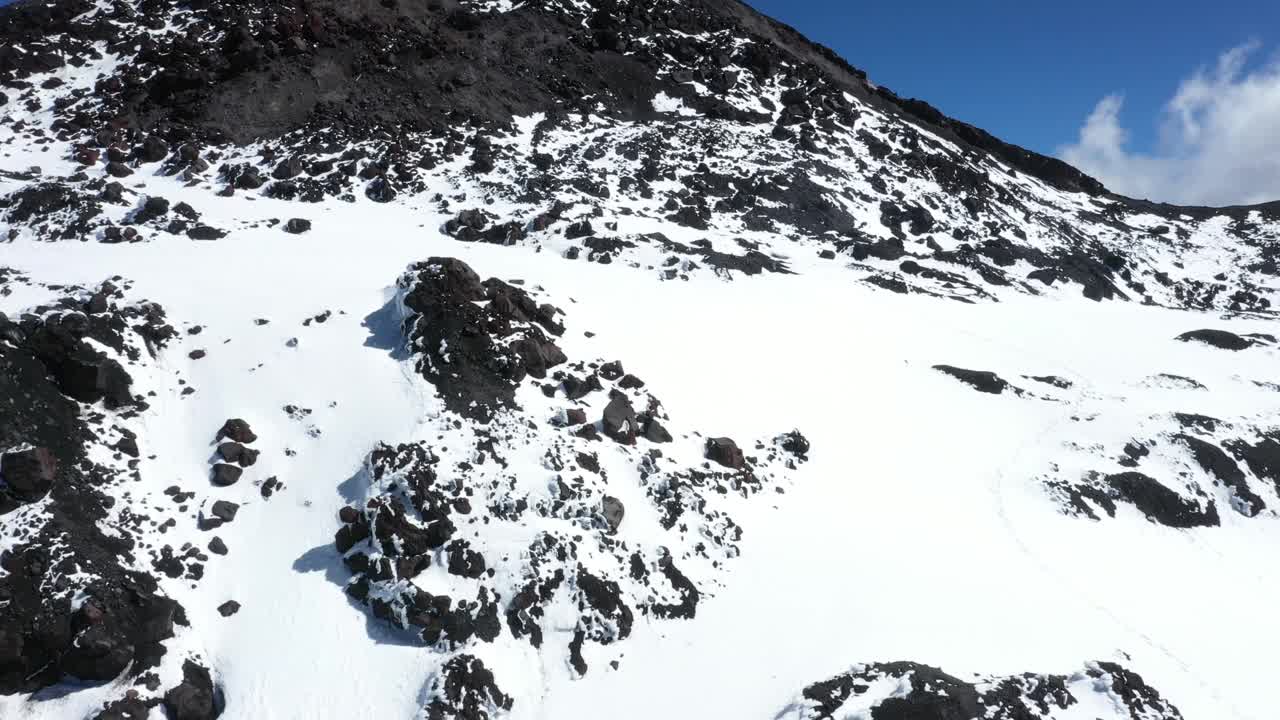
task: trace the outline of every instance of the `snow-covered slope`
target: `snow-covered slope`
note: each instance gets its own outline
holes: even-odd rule
[[[1256,719],[1272,717],[1269,680],[1280,586],[1266,568],[1280,538],[1280,396],[1274,316],[1280,216],[1276,208],[1174,208],[1113,196],[1092,179],[878,88],[838,58],[735,2],[196,3],[59,1],[0,9],[0,490],[0,718],[594,717]]]

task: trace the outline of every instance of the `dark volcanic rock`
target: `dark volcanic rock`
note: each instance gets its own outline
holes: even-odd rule
[[[185,232],[189,238],[193,240],[208,241],[220,239],[225,236],[228,232],[206,225],[196,225]]]
[[[425,708],[426,720],[449,720],[465,718],[469,720],[495,720],[490,710],[509,711],[514,701],[497,686],[492,670],[488,670],[482,661],[471,655],[464,654],[450,659],[441,670],[431,687],[431,698]]]
[[[1228,443],[1228,448],[1236,458],[1246,463],[1250,470],[1260,478],[1271,481],[1280,493],[1280,432],[1273,432],[1262,434],[1256,441],[1251,443],[1244,440],[1239,440]]]
[[[219,500],[214,502],[211,508],[210,514],[215,517],[224,522],[229,522],[233,521],[237,514],[239,508],[238,504],[223,500]]]
[[[216,440],[229,439],[237,443],[248,444],[254,442],[257,438],[246,421],[239,419],[228,419],[220,429],[216,436]]]
[[[1236,506],[1245,516],[1252,517],[1266,507],[1262,498],[1252,491],[1244,474],[1234,460],[1218,446],[1194,436],[1185,434],[1179,434],[1173,437],[1188,447],[1197,463],[1221,482],[1231,489],[1236,499]]]
[[[1024,720],[1064,716],[1059,712],[1102,704],[1121,713],[1114,716],[1135,720],[1183,720],[1177,708],[1163,699],[1158,691],[1146,684],[1140,676],[1114,663],[1102,662],[1088,664],[1083,673],[1092,680],[1086,684],[1073,683],[1070,676],[1026,673],[1001,677],[983,677],[972,683],[950,675],[937,668],[913,662],[865,663],[848,672],[810,685],[801,692],[805,704],[794,706],[796,720],[836,720],[839,709],[856,696],[860,705],[869,708],[871,720],[974,720],[981,718]],[[1097,694],[1095,699],[1077,693]]]
[[[50,489],[57,475],[57,460],[51,451],[43,446],[21,450],[13,450],[0,454],[0,491],[23,503],[33,502],[45,496]]]
[[[310,220],[299,218],[292,218],[285,223],[284,227],[284,231],[291,234],[299,234],[307,232],[311,229],[312,224]]]
[[[219,463],[212,466],[211,482],[215,485],[223,487],[235,484],[240,478],[243,471],[240,467],[233,465],[223,463]]]
[[[1010,387],[1008,383],[993,372],[972,370],[946,365],[936,365],[932,368],[949,375],[950,375],[984,393],[1000,394]]]
[[[221,693],[213,684],[208,669],[188,660],[183,665],[183,682],[167,691],[164,697],[164,707],[171,720],[213,720],[221,715],[223,708]]]
[[[807,460],[810,449],[810,443],[799,430],[793,430],[782,437],[782,448],[803,460]]]
[[[628,398],[624,395],[619,394],[612,398],[603,413],[602,425],[604,433],[613,440],[625,444],[634,444],[637,433],[637,416]]]
[[[625,509],[622,501],[614,497],[606,495],[603,499],[601,509],[610,533],[616,533],[622,523],[625,513]]]
[[[745,469],[746,463],[743,452],[731,438],[709,438],[705,445],[705,454],[707,458],[725,467],[736,470]]]
[[[1202,329],[1184,333],[1176,338],[1183,342],[1195,342],[1226,350],[1239,351],[1249,348],[1257,343],[1254,339],[1244,337],[1228,331],[1215,329]]]
[[[158,306],[118,306],[115,286],[103,285],[87,299],[69,291],[57,312],[47,308],[13,326],[0,315],[0,489],[0,517],[38,497],[45,509],[18,522],[3,516],[9,538],[0,562],[0,694],[32,693],[72,678],[91,683],[109,682],[127,671],[132,678],[156,667],[183,612],[177,603],[162,594],[154,577],[136,569],[134,529],[121,522],[109,528],[112,508],[121,503],[115,488],[128,480],[128,473],[92,459],[121,442],[101,435],[99,407],[83,410],[72,395],[84,390],[64,365],[72,358],[86,358],[81,347],[88,338],[142,364],[146,360],[131,343],[142,340],[161,348],[173,334]],[[122,428],[123,440],[137,441],[136,432]]]
[[[248,467],[255,464],[259,456],[259,451],[255,449],[247,447],[239,442],[223,442],[218,445],[217,451],[220,457],[228,463],[235,463],[243,467]]]
[[[1219,524],[1219,518],[1215,504],[1210,500],[1204,508],[1194,501],[1189,500],[1150,477],[1139,472],[1131,471],[1107,476],[1106,481],[1122,498],[1131,503],[1147,516],[1151,521],[1174,528],[1187,528],[1203,526],[1215,526]]]
[[[554,320],[555,308],[537,303],[526,291],[496,279],[481,282],[478,275],[462,261],[449,258],[435,258],[413,266],[400,283],[407,289],[404,304],[415,313],[405,323],[414,347],[434,356],[418,362],[418,372],[435,385],[450,410],[466,417],[487,422],[497,408],[514,406],[514,387],[527,376],[544,377],[548,369],[563,362],[565,357],[543,332],[560,335],[564,329]]]
[[[224,541],[219,537],[215,536],[210,541],[207,548],[213,553],[217,555],[227,555],[228,549]]]

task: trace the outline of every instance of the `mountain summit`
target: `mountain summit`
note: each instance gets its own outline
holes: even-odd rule
[[[498,718],[675,717],[1166,720],[1267,717],[1266,649],[1280,643],[1272,609],[1280,591],[1264,571],[1280,501],[1276,303],[1280,298],[1280,206],[1184,208],[1121,197],[1067,164],[1017,147],[878,85],[831,51],[734,0],[333,1],[20,0],[0,12],[0,716],[40,718]]]

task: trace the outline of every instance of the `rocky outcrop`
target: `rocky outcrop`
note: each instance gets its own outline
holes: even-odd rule
[[[352,574],[344,590],[376,617],[410,633],[442,655],[446,669],[467,660],[468,648],[478,644],[525,642],[548,654],[558,652],[575,675],[591,671],[589,647],[609,648],[626,641],[637,618],[693,618],[724,563],[737,554],[742,530],[727,513],[732,498],[749,498],[772,486],[807,457],[809,444],[797,431],[755,444],[750,457],[730,439],[720,439],[703,448],[700,440],[677,439],[663,426],[672,422],[647,385],[617,362],[568,358],[549,338],[562,336],[564,316],[542,297],[546,290],[481,277],[457,259],[437,258],[412,266],[399,283],[408,314],[403,325],[412,365],[435,387],[444,412],[429,423],[432,441],[379,446],[368,456],[362,475],[368,492],[341,511],[334,545]],[[515,483],[507,469],[533,448],[539,460]],[[463,584],[443,586],[428,569],[436,562]],[[623,504],[624,490],[652,501]],[[646,536],[644,527],[663,527],[661,538]],[[442,448],[470,448],[462,455]],[[704,452],[723,464],[704,462]]]
[[[164,644],[185,620],[182,608],[160,591],[157,582],[135,559],[139,519],[108,513],[118,500],[111,489],[129,479],[142,437],[122,424],[145,403],[131,392],[133,381],[120,362],[144,361],[175,334],[157,305],[124,305],[121,291],[110,282],[90,291],[71,290],[53,306],[36,308],[15,323],[0,315],[0,484],[0,514],[13,539],[0,560],[0,694],[36,691],[62,681],[108,682],[127,672],[135,677],[157,666],[165,652]],[[107,527],[108,517],[122,518]]]
[[[807,686],[794,703],[777,716],[782,720],[835,720],[856,709],[876,720],[957,720],[972,718],[1043,718],[1047,720],[1073,718],[1081,708],[1110,708],[1098,720],[1183,720],[1180,712],[1137,674],[1112,662],[1094,662],[1072,675],[1025,674],[1001,677],[982,677],[965,680],[929,666],[909,661],[859,665],[847,672]]]

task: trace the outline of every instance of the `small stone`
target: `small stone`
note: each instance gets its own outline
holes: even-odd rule
[[[219,537],[215,535],[208,544],[208,549],[213,553],[217,555],[225,555],[228,553],[228,549],[224,541]]]
[[[239,603],[233,600],[230,600],[218,606],[217,611],[224,617],[229,617],[237,613],[241,606]]]

